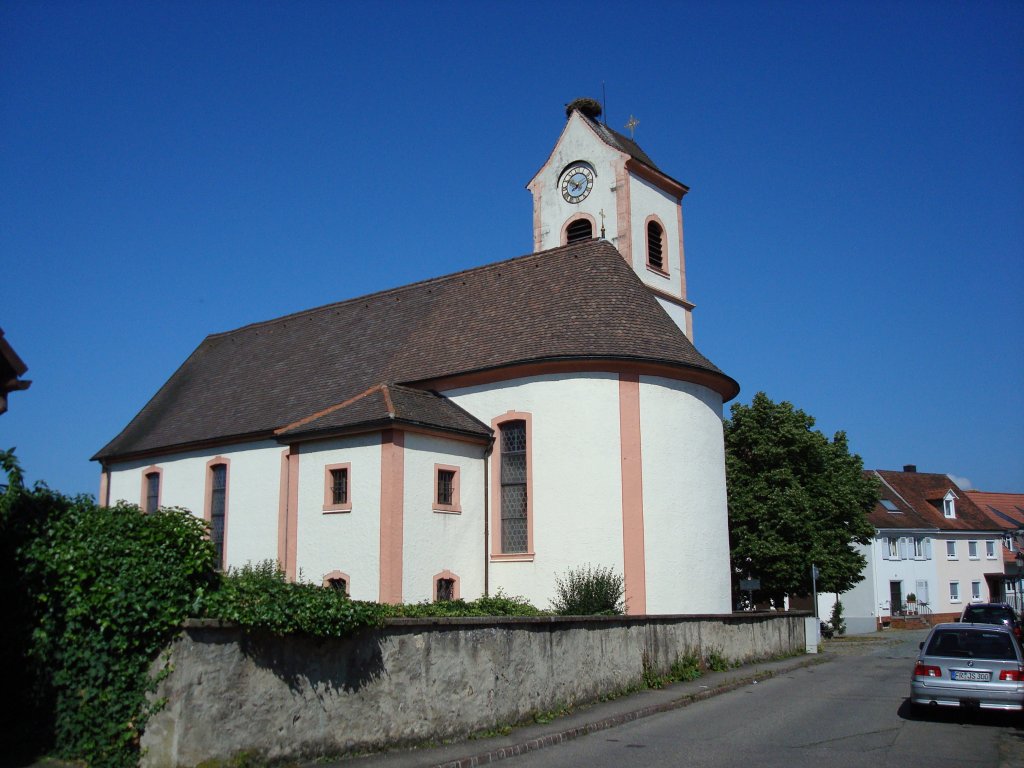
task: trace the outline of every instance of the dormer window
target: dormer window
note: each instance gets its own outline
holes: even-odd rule
[[[955,502],[957,498],[955,494],[950,489],[943,499],[943,513],[945,518],[950,519],[955,519],[956,517]]]

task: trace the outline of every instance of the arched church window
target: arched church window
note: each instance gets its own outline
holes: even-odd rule
[[[655,221],[649,221],[647,227],[647,248],[648,258],[647,263],[649,267],[658,271],[664,272],[663,245],[663,230],[659,223]]]
[[[568,245],[579,241],[588,240],[593,238],[593,229],[590,221],[586,219],[579,219],[569,224],[566,230],[566,241]]]

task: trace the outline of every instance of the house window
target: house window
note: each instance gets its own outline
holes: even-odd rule
[[[213,463],[214,459],[209,465],[208,474],[208,492],[207,496],[208,514],[207,518],[211,529],[210,536],[215,548],[216,558],[215,564],[218,569],[223,569],[226,563],[225,552],[227,501],[227,463]]]
[[[972,600],[978,601],[981,600],[981,581],[972,581],[971,588],[971,594]]]
[[[923,539],[915,538],[914,541],[914,559],[925,559],[924,547],[924,543]]]
[[[352,511],[351,474],[351,463],[329,464],[325,468],[324,493],[324,502],[322,508],[324,512],[348,512]]]
[[[969,555],[969,559],[975,560],[979,559],[978,541],[968,541]]]
[[[996,559],[996,542],[993,540],[989,540],[985,542],[986,548],[986,557],[989,559]]]
[[[663,229],[658,222],[653,220],[648,222],[647,227],[647,265],[654,270],[665,273],[663,253]]]
[[[956,496],[950,490],[943,499],[943,513],[945,517],[951,519],[956,517],[955,504]]]
[[[950,603],[956,603],[960,602],[959,583],[958,581],[950,581],[949,584]]]
[[[143,511],[147,513],[155,512],[159,508],[160,498],[161,470],[155,468],[144,473],[143,482]]]
[[[889,512],[894,513],[898,512],[898,508],[896,507],[895,503],[888,499],[881,499],[880,504]]]
[[[524,553],[528,551],[528,519],[527,476],[528,472],[527,459],[527,438],[525,421],[517,420],[504,423],[500,428],[501,469],[500,473],[501,493],[501,553]]]
[[[957,560],[956,542],[951,540],[947,540],[946,544],[947,552],[947,559],[952,560]]]
[[[434,510],[440,512],[461,513],[459,486],[459,468],[455,466],[441,465],[434,465]]]
[[[888,555],[889,559],[899,559],[898,542],[897,538],[887,538],[888,550]]]
[[[590,220],[580,218],[569,224],[566,230],[566,240],[567,244],[588,240],[593,238],[593,230]]]

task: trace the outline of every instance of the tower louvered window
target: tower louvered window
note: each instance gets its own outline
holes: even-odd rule
[[[501,425],[501,552],[506,553],[519,553],[528,551],[527,499],[527,482],[526,425],[524,421],[512,421]]]
[[[655,221],[650,221],[647,226],[647,236],[648,266],[659,271],[665,271],[662,246],[663,236],[663,231],[661,226]]]
[[[590,221],[586,219],[578,219],[567,226],[566,235],[568,245],[569,244],[593,238],[593,230]]]

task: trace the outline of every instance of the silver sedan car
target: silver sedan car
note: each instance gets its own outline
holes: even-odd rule
[[[926,706],[959,707],[1018,711],[1024,709],[1024,660],[1020,646],[1009,628],[999,625],[946,623],[935,626],[921,648],[913,673],[911,685],[911,704],[919,710]]]

